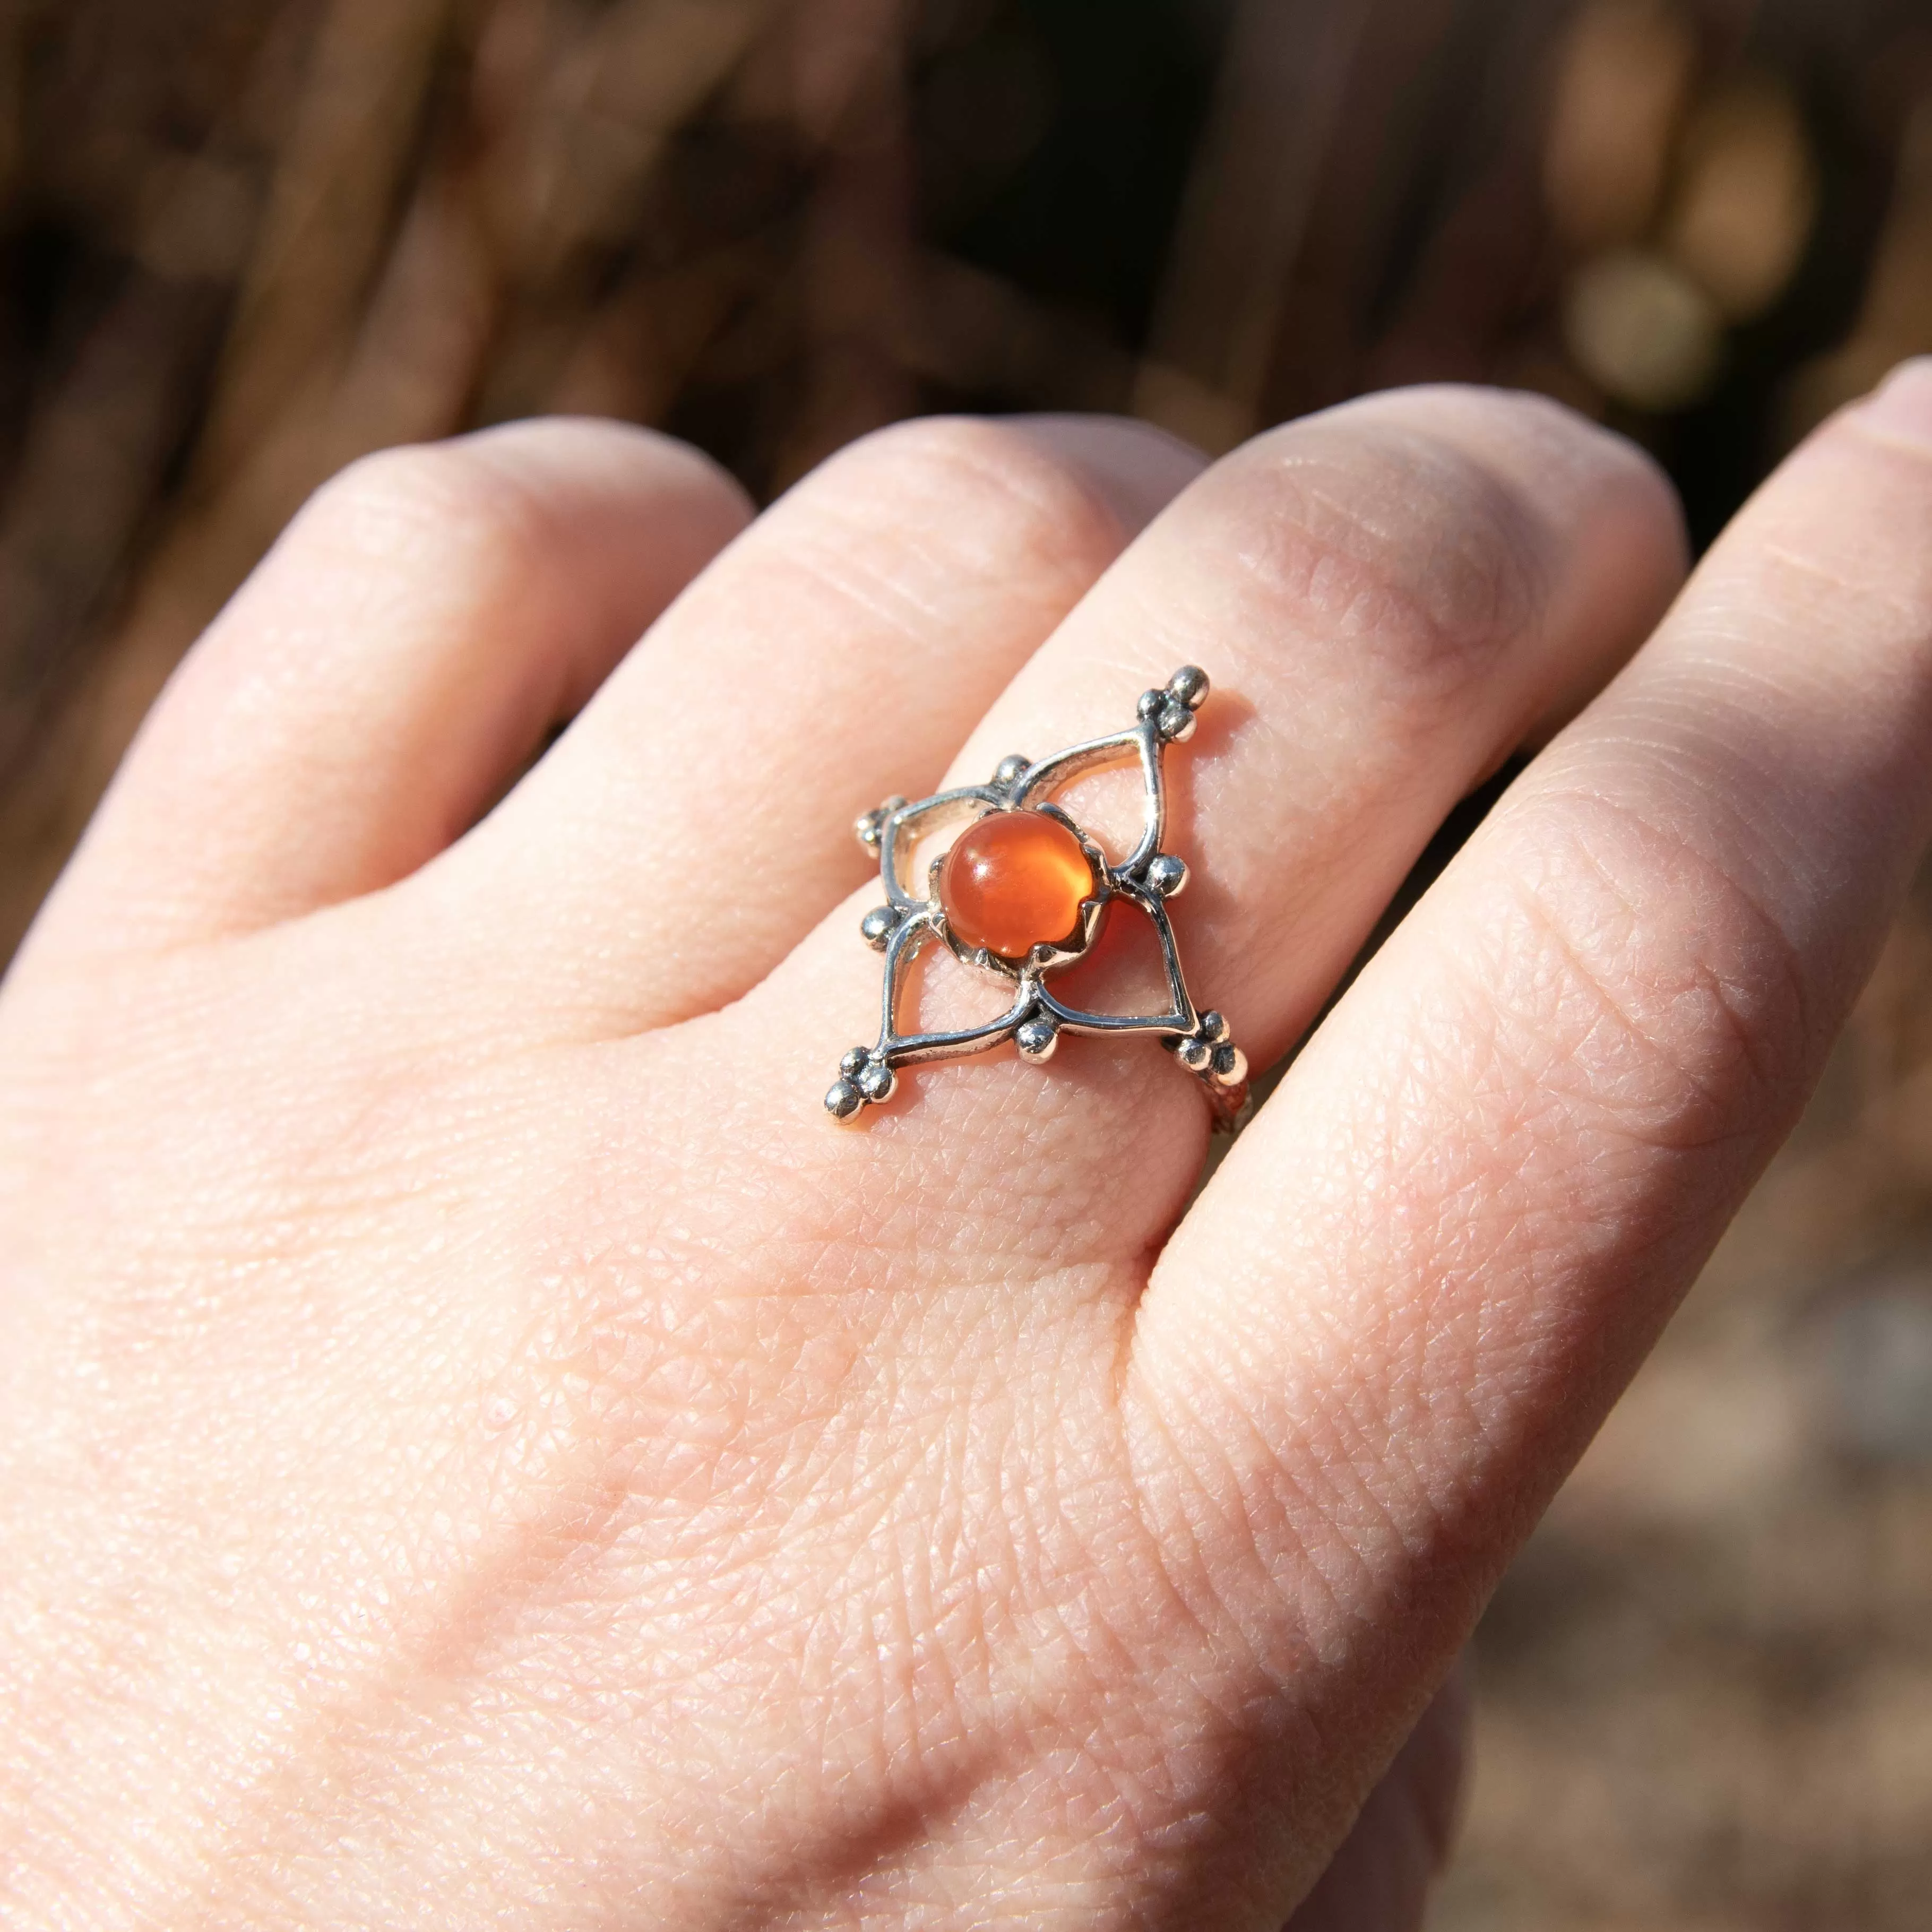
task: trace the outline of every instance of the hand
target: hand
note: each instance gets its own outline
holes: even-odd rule
[[[1445,1676],[1490,1588],[1796,1114],[1916,860],[1932,804],[1932,372],[1922,367],[1822,430],[1766,488],[1677,599],[1682,540],[1666,487],[1630,448],[1544,403],[1472,392],[1391,394],[1275,431],[1212,468],[1150,430],[1106,422],[914,424],[854,447],[758,520],[701,458],[642,432],[557,422],[371,460],[322,493],[191,656],[158,706],[13,973],[0,1012],[0,1915],[10,1928],[992,1927],[1411,1928],[1446,1834],[1456,1754]],[[1003,1054],[918,1073],[855,1130],[829,1123],[820,1096],[878,998],[856,810],[1114,728],[1144,686],[1194,661],[1216,690],[1174,774],[1174,834],[1196,880],[1175,915],[1191,978],[1265,1066],[1304,1033],[1444,813],[1520,743],[1550,742],[1339,1004],[1192,1207],[1208,1119],[1199,1086],[1148,1042],[1076,1040],[1045,1070]]]

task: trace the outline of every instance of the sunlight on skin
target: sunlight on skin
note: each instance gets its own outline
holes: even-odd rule
[[[1138,426],[1066,420],[909,424],[847,451],[760,519],[692,452],[610,425],[530,424],[359,465],[306,512],[170,687],[0,1000],[0,1903],[10,1926],[437,1928],[1147,1926],[1413,1932],[1450,1831],[1460,1748],[1452,1663],[1490,1588],[1795,1114],[1904,886],[1932,809],[1932,373],[1911,369],[1798,454],[1678,596],[1683,542],[1667,487],[1629,447],[1544,402],[1464,390],[1394,393],[1270,433],[1213,466]],[[855,811],[1106,730],[1143,688],[1196,662],[1216,694],[1172,777],[1187,968],[1265,1065],[1306,1030],[1442,816],[1519,744],[1554,740],[1328,1020],[1184,1221],[1208,1130],[1196,1083],[1144,1042],[1073,1040],[1046,1069],[1002,1055],[916,1072],[859,1127],[825,1120],[824,1072],[877,1018]],[[584,713],[478,825],[548,727]]]

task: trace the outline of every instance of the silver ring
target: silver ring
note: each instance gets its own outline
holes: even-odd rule
[[[1205,672],[1189,665],[1140,698],[1133,726],[1034,762],[1017,754],[1001,760],[988,784],[956,788],[913,802],[896,796],[859,818],[854,829],[861,844],[878,855],[885,902],[864,916],[862,937],[885,956],[880,1030],[876,1042],[848,1051],[824,1103],[833,1119],[845,1122],[894,1094],[901,1066],[976,1054],[1012,1040],[1023,1059],[1039,1064],[1052,1057],[1063,1034],[1153,1034],[1205,1087],[1218,1125],[1232,1129],[1247,1100],[1248,1064],[1220,1012],[1198,1011],[1189,993],[1166,904],[1186,886],[1187,866],[1162,848],[1166,817],[1165,752],[1191,736],[1210,686]],[[1131,901],[1148,914],[1162,949],[1169,1002],[1161,1012],[1119,1016],[1085,1011],[1054,996],[1050,976],[1088,952],[1114,900]],[[898,1030],[898,1007],[909,967],[921,949],[937,939],[968,966],[1012,983],[1012,1004],[998,1019],[958,1030],[906,1034]],[[1100,766],[1137,761],[1144,781],[1144,830],[1132,852],[1118,866],[1051,795]],[[964,820],[955,843],[931,862],[923,893],[911,891],[902,878],[914,838]]]

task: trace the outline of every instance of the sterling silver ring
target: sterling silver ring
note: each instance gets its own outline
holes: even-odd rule
[[[1247,1063],[1219,1012],[1197,1012],[1187,988],[1166,903],[1184,890],[1190,874],[1183,860],[1162,849],[1166,820],[1165,752],[1190,736],[1210,687],[1205,672],[1189,665],[1141,698],[1133,726],[1034,762],[1018,754],[1002,759],[988,785],[958,788],[913,802],[896,796],[860,816],[854,828],[861,844],[878,855],[886,902],[864,916],[861,933],[885,958],[880,1031],[875,1043],[848,1051],[824,1105],[841,1122],[893,1096],[901,1066],[976,1054],[1012,1039],[1022,1058],[1038,1064],[1053,1055],[1062,1034],[1153,1034],[1204,1085],[1218,1125],[1232,1129],[1247,1100]],[[1164,964],[1168,1004],[1160,1012],[1118,1015],[1087,1011],[1054,997],[1049,977],[1086,953],[1117,902],[1136,905],[1152,923]],[[908,1034],[898,1030],[898,1007],[910,967],[921,949],[937,938],[968,965],[1012,983],[1012,1004],[997,1019],[958,1030]],[[1122,863],[1110,864],[1099,844],[1050,797],[1062,788],[1099,767],[1137,760],[1144,780],[1144,818],[1140,839]],[[915,842],[959,820],[970,820],[950,848],[931,860],[923,895],[910,891],[901,877]]]

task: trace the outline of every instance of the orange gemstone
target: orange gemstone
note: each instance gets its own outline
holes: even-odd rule
[[[1038,811],[1019,810],[988,813],[968,830],[953,845],[940,869],[940,897],[949,926],[963,945],[1013,959],[1024,958],[1034,944],[1066,940],[1077,932],[1081,904],[1096,889],[1092,868],[1077,838],[1060,820]]]

